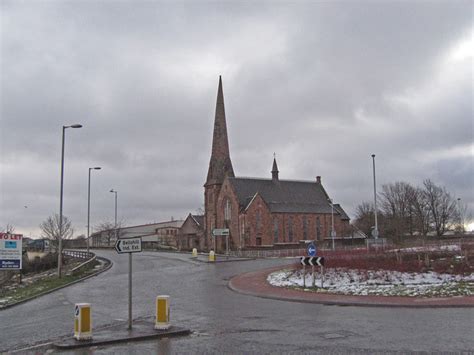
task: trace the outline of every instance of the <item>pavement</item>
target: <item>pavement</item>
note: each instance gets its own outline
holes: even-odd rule
[[[378,307],[406,307],[429,308],[470,307],[474,307],[474,296],[468,296],[435,298],[392,296],[357,296],[322,293],[272,286],[267,281],[267,277],[270,273],[289,267],[283,267],[279,266],[257,271],[245,273],[234,277],[229,281],[228,287],[232,290],[239,293],[264,298],[295,302],[312,303],[328,305],[351,306]]]
[[[70,336],[68,336],[52,344],[55,348],[64,350],[85,347],[97,346],[125,342],[179,336],[191,334],[191,330],[184,328],[173,326],[166,330],[155,330],[153,322],[146,320],[138,320],[133,323],[131,331],[128,328],[128,324],[123,323],[109,326],[93,331],[92,339],[86,340],[77,340]]]

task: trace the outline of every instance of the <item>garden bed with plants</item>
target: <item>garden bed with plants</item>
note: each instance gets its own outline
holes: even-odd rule
[[[388,251],[382,251],[367,253],[338,253],[334,252],[325,254],[326,265],[323,276],[318,266],[313,279],[310,267],[306,267],[305,274],[300,264],[290,269],[282,270],[270,274],[267,279],[271,285],[296,289],[301,289],[308,292],[321,292],[351,295],[402,296],[435,297],[474,296],[474,277],[473,258],[474,244],[464,244],[461,249],[455,245],[450,248],[418,248],[407,250],[396,249]]]

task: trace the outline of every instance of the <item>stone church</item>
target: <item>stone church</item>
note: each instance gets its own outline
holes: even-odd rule
[[[276,159],[274,158],[271,173],[268,178],[244,178],[235,176],[230,156],[227,131],[222,82],[221,76],[219,78],[212,146],[212,150],[207,177],[204,187],[205,207],[204,223],[205,247],[222,253],[226,247],[226,237],[213,237],[211,232],[215,229],[229,228],[229,250],[236,250],[258,248],[292,248],[300,246],[306,241],[313,240],[320,244],[331,240],[331,233],[333,226],[337,237],[343,237],[350,233],[349,218],[340,205],[333,203],[323,186],[319,175],[314,181],[280,180]]]

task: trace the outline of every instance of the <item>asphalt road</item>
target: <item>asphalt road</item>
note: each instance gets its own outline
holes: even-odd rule
[[[474,308],[421,309],[332,306],[271,300],[238,294],[227,288],[227,282],[233,275],[281,264],[288,264],[289,260],[273,259],[210,264],[193,261],[189,255],[166,253],[142,252],[133,255],[133,317],[152,317],[154,313],[154,303],[157,295],[166,294],[171,296],[171,320],[174,325],[189,328],[194,332],[191,336],[92,348],[87,353],[103,354],[108,353],[155,353],[162,354],[185,353],[381,353],[432,352],[474,352]],[[73,333],[73,309],[75,303],[88,302],[92,304],[94,328],[128,319],[128,255],[119,255],[112,251],[97,251],[115,263],[110,270],[98,276],[18,306],[0,311],[0,351],[22,348]],[[82,348],[77,354],[85,353]]]

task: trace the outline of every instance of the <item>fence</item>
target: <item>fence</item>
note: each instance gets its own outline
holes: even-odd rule
[[[75,250],[64,250],[63,253],[64,255],[72,257],[86,260],[86,261],[75,267],[71,270],[71,274],[75,274],[81,271],[86,268],[88,268],[94,265],[96,261],[96,256],[94,253],[85,251]]]

